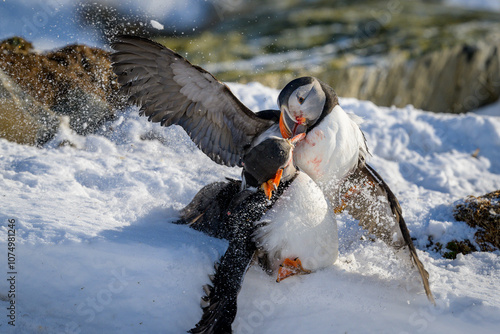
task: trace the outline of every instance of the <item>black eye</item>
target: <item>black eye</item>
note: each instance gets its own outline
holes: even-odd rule
[[[305,99],[302,97],[298,97],[298,101],[301,105],[303,103]]]

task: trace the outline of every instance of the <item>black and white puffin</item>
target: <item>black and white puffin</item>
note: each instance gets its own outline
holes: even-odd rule
[[[280,130],[283,138],[289,138],[297,133],[307,132],[306,138],[298,144],[294,151],[294,162],[298,168],[309,175],[320,187],[325,195],[335,207],[335,212],[338,213],[345,209],[355,218],[359,220],[361,226],[396,249],[406,248],[421,277],[427,297],[431,302],[435,303],[428,280],[429,275],[420,261],[402,214],[402,210],[396,197],[382,178],[366,161],[368,150],[365,137],[359,126],[361,119],[355,115],[346,113],[339,104],[337,95],[332,88],[314,77],[302,77],[289,82],[280,93],[278,99],[280,111]]]
[[[321,190],[307,174],[299,172],[292,163],[292,151],[294,143],[280,137],[269,138],[253,147],[258,155],[263,155],[269,160],[265,168],[261,169],[262,159],[246,159],[245,164],[259,176],[261,172],[273,174],[278,170],[283,170],[281,182],[269,201],[263,191],[255,191],[248,187],[233,196],[222,219],[227,230],[226,235],[229,245],[225,253],[215,267],[215,273],[211,278],[212,284],[204,287],[206,295],[202,299],[203,316],[191,333],[232,333],[231,326],[237,312],[237,299],[246,271],[254,260],[259,262],[269,274],[277,274],[277,282],[294,275],[306,274],[332,265],[338,257],[338,243],[337,226],[333,211],[326,200]],[[274,171],[266,171],[271,164],[277,167]],[[279,154],[267,154],[279,151]],[[264,181],[268,176],[261,176]],[[225,184],[231,188],[231,183]]]
[[[190,63],[180,55],[160,44],[139,37],[121,36],[111,46],[117,51],[111,55],[114,70],[125,94],[129,95],[129,102],[140,106],[141,114],[148,116],[150,121],[166,126],[177,124],[183,127],[200,149],[218,164],[243,167],[243,158],[256,144],[275,133],[278,126],[283,138],[289,138],[300,133],[307,133],[305,140],[297,146],[294,156],[295,165],[316,181],[337,212],[347,210],[364,228],[396,249],[406,247],[421,276],[426,293],[430,301],[434,302],[428,280],[428,274],[419,259],[403,217],[399,202],[388,186],[373,168],[366,163],[368,151],[357,117],[347,113],[339,106],[337,95],[331,87],[313,77],[298,78],[287,84],[278,97],[279,111],[263,111],[255,114],[242,104],[231,92],[229,88],[203,69]],[[265,187],[268,198],[277,183],[277,177],[270,182],[249,185]],[[211,211],[214,217],[224,211],[224,203],[213,205],[219,208]],[[211,221],[208,217],[202,225],[209,229],[218,225]],[[232,191],[238,191],[243,188],[231,187]],[[233,195],[220,195],[224,198],[229,198]]]

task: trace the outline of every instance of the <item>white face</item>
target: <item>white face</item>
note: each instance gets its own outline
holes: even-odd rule
[[[313,124],[320,116],[323,110],[326,100],[325,94],[320,84],[316,79],[312,83],[299,87],[291,94],[288,100],[288,110],[285,110],[290,118],[295,122],[302,121],[304,125],[308,126]]]

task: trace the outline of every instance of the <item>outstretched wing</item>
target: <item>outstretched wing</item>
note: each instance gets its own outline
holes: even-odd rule
[[[216,269],[216,272],[212,280],[213,286],[205,286],[206,296],[202,298],[202,302],[203,314],[201,319],[195,327],[188,332],[193,333],[213,334],[224,333],[232,333],[231,326],[237,312],[237,297],[241,287],[245,274],[255,252],[255,248],[250,240],[250,234],[245,238],[237,239],[232,239],[227,250]]]
[[[382,178],[375,170],[361,159],[357,168],[343,183],[341,189],[341,204],[335,211],[347,210],[351,216],[358,220],[360,225],[365,229],[391,246],[397,248],[407,246],[412,260],[416,266],[420,274],[427,297],[433,303],[435,303],[428,280],[429,276],[418,256],[405,221],[402,214],[402,210],[396,197]]]
[[[229,246],[216,268],[216,272],[212,279],[213,286],[205,286],[206,296],[202,298],[203,316],[194,328],[190,330],[190,333],[208,334],[231,333],[231,325],[237,313],[237,297],[242,285],[245,274],[257,249],[254,239],[255,231],[258,227],[254,225],[274,204],[293,181],[295,177],[290,180],[281,183],[273,196],[269,205],[266,195],[262,192],[256,192],[247,189],[236,193],[225,211],[226,223],[231,230],[229,237]]]
[[[265,207],[264,205],[248,205],[254,202],[255,196],[260,196],[257,198],[265,200],[265,195],[251,191],[243,191],[236,194],[232,208],[227,223],[232,229],[228,248],[216,268],[216,272],[212,279],[213,286],[205,286],[206,296],[202,298],[202,302],[203,314],[201,319],[194,328],[190,330],[190,333],[216,334],[223,333],[232,333],[231,326],[237,312],[237,297],[243,282],[244,276],[256,250],[256,245],[252,239],[252,235],[255,229],[253,222],[254,215],[261,216]]]
[[[121,36],[111,45],[116,52],[111,55],[114,70],[122,87],[122,91],[129,96],[129,102],[141,107],[141,114],[148,116],[150,121],[159,122],[164,126],[175,124],[182,126],[201,150],[217,163],[230,166],[241,165],[241,157],[254,138],[274,123],[272,120],[260,118],[240,102],[227,87],[202,68],[195,66],[178,54],[162,45],[143,38],[130,36]]]

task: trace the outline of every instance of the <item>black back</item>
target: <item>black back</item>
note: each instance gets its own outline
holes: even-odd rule
[[[256,112],[256,115],[260,118],[268,120],[271,120],[277,123],[279,122],[280,114],[281,113],[280,110],[274,110],[268,109],[270,110],[264,110]]]

